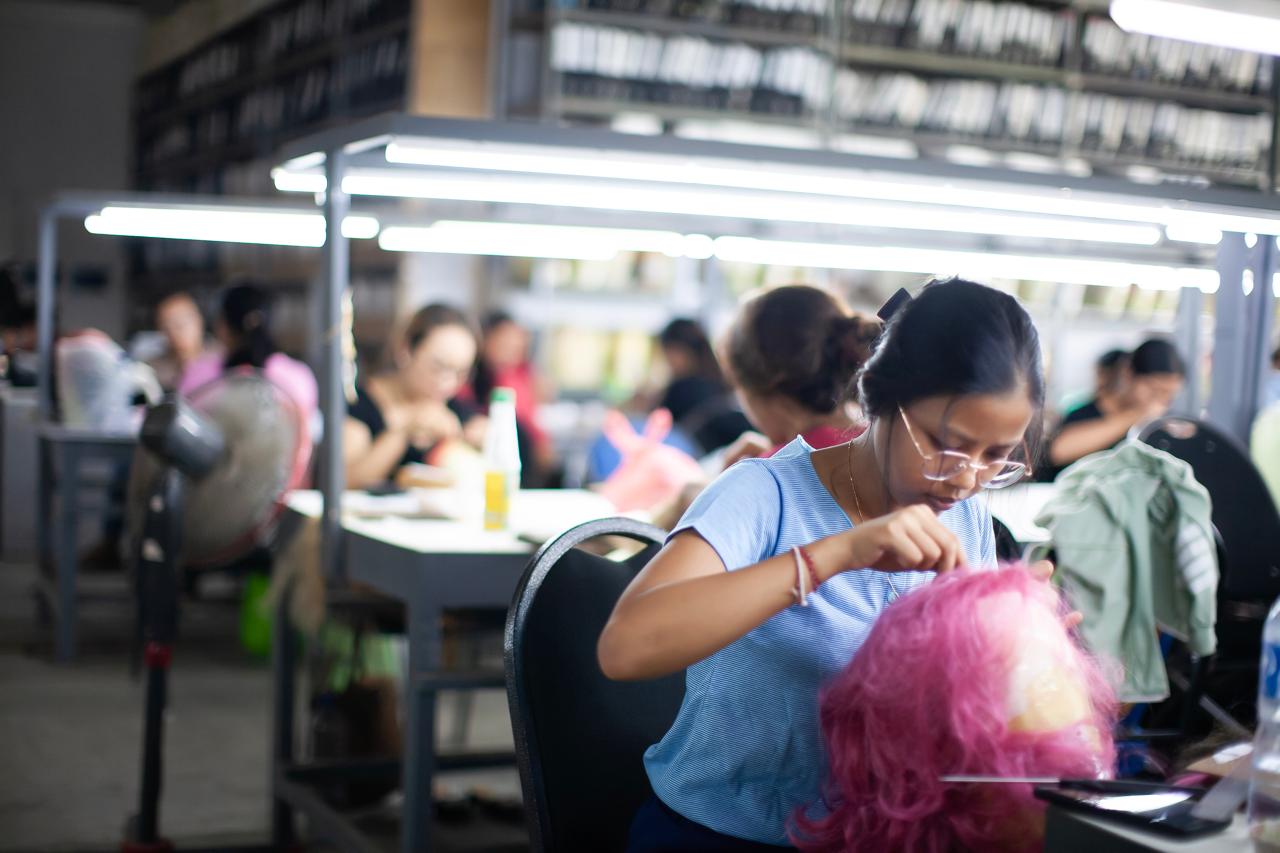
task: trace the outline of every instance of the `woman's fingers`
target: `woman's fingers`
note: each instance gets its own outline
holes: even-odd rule
[[[948,571],[954,567],[960,544],[954,534],[939,522],[934,514],[925,507],[917,506],[902,511],[889,527],[893,534],[915,547],[908,552],[904,547],[899,553],[901,563],[897,569]],[[910,559],[918,552],[918,559]]]
[[[1054,564],[1048,560],[1039,560],[1029,566],[1029,571],[1039,580],[1048,582],[1051,578],[1055,569]]]
[[[1062,623],[1065,629],[1069,631],[1073,630],[1083,622],[1084,617],[1082,613],[1078,611],[1072,611],[1063,618]]]

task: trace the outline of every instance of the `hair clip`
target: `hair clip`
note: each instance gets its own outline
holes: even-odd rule
[[[910,294],[905,288],[900,288],[887,300],[877,313],[877,316],[882,320],[887,322],[901,307],[912,299]]]

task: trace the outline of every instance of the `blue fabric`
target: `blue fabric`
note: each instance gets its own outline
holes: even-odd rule
[[[595,438],[588,450],[587,477],[588,482],[599,482],[607,478],[621,464],[621,453],[603,433]],[[673,427],[664,438],[662,443],[686,453],[695,458],[701,455],[695,443],[677,427]],[[646,418],[635,416],[627,416],[632,428],[639,434],[643,434]]]
[[[787,845],[787,824],[795,807],[817,803],[825,766],[819,723],[819,689],[851,660],[894,590],[895,597],[931,580],[933,572],[888,573],[866,570],[845,572],[825,582],[811,598],[809,608],[793,605],[719,652],[688,668],[684,701],[670,732],[644,755],[653,791],[676,812],[719,833],[770,844]],[[696,500],[670,535],[692,528],[712,546],[728,570],[736,570],[851,528],[851,521],[821,483],[809,459],[811,448],[799,437],[770,459],[744,460],[723,474]],[[968,565],[994,566],[995,546],[990,516],[981,498],[970,498],[938,516],[960,539]]]

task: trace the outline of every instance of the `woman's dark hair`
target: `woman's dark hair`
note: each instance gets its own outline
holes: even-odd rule
[[[723,376],[713,349],[705,332],[697,321],[686,318],[678,318],[669,322],[657,336],[661,347],[669,349],[683,349],[691,355],[694,363],[694,375],[717,382],[723,382]]]
[[[482,336],[486,336],[500,327],[515,322],[513,317],[507,312],[499,309],[497,310],[492,310],[483,317],[480,324],[480,331]]]
[[[36,315],[35,305],[22,296],[16,265],[0,265],[0,329],[17,329],[35,324]]]
[[[495,370],[485,357],[483,348],[477,354],[473,368],[472,387],[475,399],[480,406],[487,408],[490,396],[497,383]],[[507,324],[515,323],[514,318],[508,313],[499,309],[491,311],[482,318],[480,326],[482,337],[486,337],[495,330]]]
[[[1132,373],[1136,376],[1156,374],[1174,374],[1185,377],[1185,365],[1175,346],[1165,339],[1152,338],[1145,341],[1134,350],[1130,358],[1130,366]]]
[[[780,394],[819,414],[831,414],[847,397],[851,380],[867,359],[881,326],[877,320],[850,313],[833,296],[817,288],[797,284],[773,289],[745,304],[729,336],[728,359],[736,386],[756,394]]]
[[[1125,365],[1129,361],[1130,353],[1122,349],[1112,349],[1102,354],[1097,360],[1095,364],[1096,368],[1103,370],[1114,370]]]
[[[235,336],[236,344],[226,356],[223,364],[228,368],[247,365],[262,369],[269,357],[279,351],[270,333],[270,300],[265,290],[253,284],[242,284],[231,287],[223,293],[221,304],[221,317],[230,332]]]
[[[474,337],[475,333],[468,318],[461,310],[442,303],[432,303],[418,310],[410,319],[404,330],[403,339],[405,346],[412,352],[429,337],[437,329],[450,326],[458,326],[466,330]]]
[[[1038,334],[1030,317],[1014,297],[984,285],[956,278],[928,283],[917,296],[901,306],[886,323],[883,334],[857,380],[858,394],[864,411],[873,418],[896,417],[898,408],[927,397],[1006,393],[1023,386],[1036,409],[1027,433],[1029,459],[1034,459],[1042,437],[1042,412],[1045,394]]]

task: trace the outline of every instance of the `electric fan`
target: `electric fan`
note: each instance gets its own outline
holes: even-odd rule
[[[132,471],[126,513],[138,601],[139,634],[146,677],[146,697],[141,790],[138,814],[132,820],[123,849],[134,853],[172,849],[158,834],[163,722],[169,664],[176,634],[180,572],[225,566],[275,542],[285,492],[303,485],[312,450],[306,419],[286,393],[254,371],[236,371],[204,385],[185,400],[169,399],[147,410]]]

